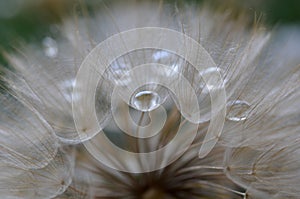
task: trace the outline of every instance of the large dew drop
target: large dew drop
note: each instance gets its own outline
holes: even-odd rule
[[[234,100],[236,101],[230,101],[227,106],[227,115],[226,117],[228,120],[237,122],[246,120],[249,114],[250,109],[250,105],[248,102],[239,100]]]
[[[156,92],[152,91],[141,91],[134,95],[131,100],[132,105],[138,110],[145,112],[154,110],[155,109],[160,105],[160,97]]]

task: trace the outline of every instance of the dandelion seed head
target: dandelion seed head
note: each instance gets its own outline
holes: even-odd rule
[[[282,56],[278,47],[273,49],[277,40],[273,32],[256,23],[252,23],[243,13],[233,18],[230,11],[221,12],[213,11],[206,5],[182,1],[103,1],[95,3],[95,7],[78,6],[80,11],[63,19],[55,36],[47,36],[37,44],[24,45],[14,53],[4,53],[11,66],[10,70],[1,68],[1,79],[5,93],[1,93],[0,138],[0,196],[4,198],[51,198],[64,199],[119,198],[166,199],[181,198],[298,198],[300,194],[298,189],[300,180],[299,161],[299,118],[300,74],[298,58]]]

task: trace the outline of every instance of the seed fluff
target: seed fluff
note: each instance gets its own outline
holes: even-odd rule
[[[243,13],[237,14],[225,9],[212,10],[208,5],[195,3],[191,1],[133,1],[119,1],[113,0],[74,5],[74,12],[68,16],[64,16],[61,23],[52,25],[48,35],[39,43],[22,44],[13,52],[2,52],[10,67],[1,67],[0,163],[0,197],[10,199],[26,198],[87,199],[97,198],[150,199],[197,198],[246,199],[275,198],[300,198],[300,110],[300,61],[299,56],[291,56],[290,41],[278,41],[275,31],[267,29],[256,20],[252,21]],[[126,43],[130,38],[119,37],[120,45],[106,45],[103,51],[109,56],[100,58],[91,55],[100,44],[122,33],[129,34],[131,30],[143,30],[153,27],[187,36],[190,40],[183,39],[166,45],[173,46],[186,44],[190,41],[196,41],[200,46],[187,48],[186,57],[179,56],[176,52],[160,48],[142,48],[131,50],[116,57],[102,73],[96,68],[111,55],[127,48]],[[149,43],[161,44],[168,40],[168,35],[136,35],[131,42],[139,44]],[[95,75],[100,79],[94,88],[79,84],[78,77],[84,63],[93,66],[84,80],[88,85]],[[210,132],[211,128],[223,123],[222,119],[211,120],[224,110],[224,124],[221,132]],[[219,95],[222,89],[226,90],[225,103],[226,111],[221,107],[213,108],[213,100],[220,103],[225,95]],[[141,82],[147,82],[129,93],[131,86]],[[93,128],[94,115],[101,129]],[[74,110],[84,114],[76,120]],[[117,87],[120,96],[115,98],[113,91]],[[196,65],[204,64],[206,68],[199,71]],[[193,65],[188,59],[201,60]],[[160,150],[156,155],[143,156]],[[131,154],[140,154],[136,160]],[[200,111],[199,117],[194,116],[198,114],[197,105]],[[96,104],[88,103],[92,99]]]

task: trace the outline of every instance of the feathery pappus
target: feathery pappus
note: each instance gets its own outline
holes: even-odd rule
[[[230,199],[300,198],[300,172],[300,59],[290,46],[300,41],[286,39],[280,42],[274,31],[269,30],[255,20],[251,20],[242,13],[237,14],[227,10],[213,11],[208,5],[187,1],[132,1],[113,1],[96,1],[91,7],[83,5],[75,6],[73,15],[64,17],[61,23],[51,26],[49,33],[40,43],[23,44],[13,52],[2,52],[10,67],[1,67],[0,162],[0,197],[6,199],[32,198],[81,199],[104,198],[137,199],[209,198]]]

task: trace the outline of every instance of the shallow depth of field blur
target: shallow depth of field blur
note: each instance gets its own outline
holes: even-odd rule
[[[58,45],[60,41],[54,37],[59,34],[58,26],[63,20],[69,16],[93,15],[88,11],[94,9],[98,12],[97,6],[101,1],[108,2],[112,0],[0,0],[0,67],[11,68],[9,64],[3,57],[5,56],[6,52],[10,53],[11,51],[18,50],[18,46],[24,44],[28,44],[37,43],[43,48],[38,48],[37,52],[41,52],[48,57],[53,58],[59,52],[64,52],[56,50],[59,48],[53,48],[53,44]],[[214,12],[222,12],[230,10],[230,19],[238,16],[237,12],[238,13],[245,13],[251,23],[251,25],[257,23],[263,23],[267,30],[274,30],[274,37],[272,37],[272,42],[268,48],[270,48],[274,54],[280,54],[279,58],[274,61],[280,64],[282,71],[287,69],[285,67],[290,63],[286,62],[281,63],[279,59],[283,57],[283,60],[291,60],[296,62],[297,66],[299,66],[300,60],[299,51],[300,53],[300,0],[284,0],[286,1],[280,0],[186,0],[187,3],[191,1],[196,2],[200,4],[204,4],[208,5]],[[232,184],[233,194],[235,194],[239,191],[241,191],[240,196],[246,197],[248,193],[243,189],[241,189],[245,187],[241,186],[239,188],[234,187]],[[247,65],[242,62],[244,57],[248,58],[252,51],[244,51],[247,53],[241,55],[241,65]],[[222,170],[222,172],[226,172],[230,173],[229,166],[222,168],[212,167],[210,168]],[[58,186],[67,188],[70,185],[66,186],[66,181],[62,181]],[[31,76],[35,76],[43,80],[43,76],[39,77],[35,72],[30,72]],[[144,192],[138,193],[146,197],[142,198],[151,198],[147,196],[148,191],[145,191],[146,195],[142,193]],[[248,104],[246,100],[243,106],[247,105],[247,109],[250,109],[250,103]],[[0,93],[5,86],[1,85],[1,77],[0,80]],[[222,27],[221,31],[225,29],[219,24],[223,23],[218,21],[217,26]],[[243,119],[239,118],[235,121],[242,121],[246,119],[246,115]],[[71,88],[73,88],[73,81],[70,81],[69,86]],[[86,159],[81,159],[76,157],[76,161],[79,162]],[[246,19],[244,24],[243,20],[242,22],[244,26],[245,22],[248,29],[248,22]],[[161,1],[173,2],[177,0],[163,0]],[[73,96],[69,98],[71,102],[75,101]],[[81,45],[77,45],[73,48],[80,49]],[[269,58],[266,53],[266,56],[261,56],[266,60]],[[214,18],[210,16],[202,19],[210,21],[206,19]],[[280,78],[276,79],[276,75],[275,77],[276,81],[282,83]],[[139,123],[142,123],[143,119],[143,112]],[[135,97],[134,99],[138,99],[139,95],[131,95]],[[236,98],[236,102],[242,104],[240,100]],[[227,102],[227,106],[232,106],[232,103]],[[107,29],[108,25],[104,23],[106,26],[101,29]],[[253,46],[260,46],[256,44],[258,43],[253,42]],[[288,88],[285,90],[290,91],[294,88]],[[220,181],[224,179],[220,177],[221,178],[215,178]],[[280,73],[274,66],[275,72]],[[87,131],[86,128],[81,128],[85,132]],[[20,87],[16,89],[22,90],[24,88]],[[119,2],[120,1],[128,1],[126,0],[115,0]],[[232,52],[237,57],[238,53]],[[240,74],[242,74],[243,70],[239,70]],[[264,73],[262,73],[261,77],[265,77]],[[272,90],[270,91],[266,91],[271,93],[276,89]],[[249,174],[255,176],[255,172]],[[291,70],[288,74],[293,75]],[[259,56],[261,51],[257,50]],[[49,62],[51,66],[56,65]],[[74,82],[79,79],[77,76]],[[113,137],[112,140],[119,140]],[[229,25],[227,29],[232,29]],[[73,93],[77,94],[75,88],[75,93],[72,89]],[[55,93],[51,93],[53,96],[57,94]],[[3,108],[7,104],[3,103]],[[139,111],[145,112],[141,108]],[[106,177],[104,172],[103,179]],[[72,32],[76,32],[74,29],[72,29]],[[268,65],[266,69],[271,68]],[[68,79],[63,76],[62,80],[63,79]],[[118,172],[112,174],[118,175]],[[2,72],[0,69],[0,76],[2,75],[1,72]],[[269,101],[263,102],[268,104]],[[214,43],[210,41],[206,43]],[[253,79],[254,82],[257,79],[253,78]],[[274,93],[279,95],[279,91],[276,93]],[[107,102],[103,98],[104,103]],[[99,109],[103,107],[99,105]],[[280,90],[281,87],[278,87],[278,90]],[[290,176],[294,173],[289,173]],[[161,189],[160,188],[158,192],[160,193]],[[257,31],[254,29],[250,31]],[[69,110],[67,108],[62,110]],[[224,112],[224,119],[226,113]],[[263,126],[266,124],[264,123],[261,125]],[[272,165],[271,160],[269,164]],[[169,185],[167,182],[165,186]],[[277,73],[271,73],[270,76],[273,74]],[[139,126],[137,128],[137,133],[138,131]],[[276,177],[280,178],[280,174],[279,177],[277,175]],[[150,9],[151,15],[152,17],[152,13]],[[132,20],[126,20],[127,22]],[[232,33],[230,31],[228,35]],[[45,69],[44,65],[42,69]],[[211,67],[215,69],[217,67]],[[295,83],[290,85],[296,85]],[[57,91],[61,91],[58,88]],[[249,91],[246,88],[245,91]],[[87,96],[86,94],[81,96]],[[252,98],[255,98],[254,94]],[[205,143],[205,140],[201,143]],[[104,150],[105,152],[110,150]],[[44,89],[45,87],[40,86]],[[295,194],[300,193],[299,191]],[[134,1],[135,5],[137,3]],[[174,15],[169,15],[172,17]],[[83,61],[79,63],[84,63]],[[193,78],[195,76],[191,75]],[[264,95],[267,96],[268,93]],[[300,112],[298,110],[297,114]],[[278,123],[273,123],[276,125]],[[176,128],[178,126],[174,125]],[[229,170],[225,170],[225,168],[228,169]],[[298,177],[294,179],[299,179]],[[275,181],[273,179],[272,183]],[[235,193],[235,188],[237,190]],[[241,193],[244,191],[246,193]],[[270,78],[265,80],[272,79]],[[155,190],[157,191],[154,185]],[[140,0],[136,0],[137,2]],[[237,25],[241,25],[241,23]],[[280,125],[277,127],[281,127]],[[225,173],[221,173],[222,175]],[[216,193],[216,195],[220,193]],[[285,48],[281,47],[284,46]],[[230,119],[233,121],[235,120]],[[287,148],[289,147],[284,146]],[[230,180],[232,179],[227,178]],[[169,179],[165,180],[168,181]],[[224,189],[227,191],[229,190]],[[99,29],[96,30],[99,31]],[[299,67],[296,68],[299,69]],[[146,110],[149,111],[149,109]],[[73,120],[72,123],[73,126]],[[173,125],[173,123],[170,124]],[[290,143],[287,144],[290,145]],[[102,170],[105,171],[105,169]],[[172,169],[169,170],[172,171]],[[111,190],[114,191],[114,189]],[[0,198],[1,199],[1,193]],[[148,0],[151,1],[153,0]],[[250,65],[253,63],[249,64]],[[76,71],[77,73],[77,68]],[[295,82],[298,83],[300,82]],[[270,86],[271,87],[274,85]],[[150,93],[145,93],[148,94]],[[257,99],[258,101],[258,96]],[[278,99],[273,99],[276,100]],[[255,105],[257,104],[252,104]],[[0,133],[1,135],[1,130]],[[114,134],[117,135],[119,134]],[[285,135],[287,134],[282,134]],[[72,179],[73,180],[76,178]],[[65,194],[66,195],[69,193]]]
[[[64,16],[76,11],[76,6],[83,4],[88,7],[93,5],[97,0],[0,0],[0,46],[1,50],[9,48],[21,40],[26,41],[40,41],[51,29],[52,25],[57,24]],[[210,0],[209,2],[212,6],[212,8],[216,7],[226,9],[232,9],[238,11],[242,10],[252,17],[263,16],[265,23],[269,26],[273,26],[300,25],[300,0],[284,0],[286,1],[278,0]],[[198,0],[199,3],[203,3],[203,0]]]

